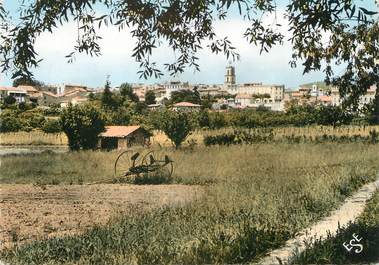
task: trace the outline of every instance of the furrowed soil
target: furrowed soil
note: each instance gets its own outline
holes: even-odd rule
[[[30,184],[0,184],[0,236],[1,244],[0,249],[11,247],[16,244],[22,244],[34,240],[43,238],[79,234],[94,226],[104,224],[117,216],[130,212],[143,211],[164,206],[180,206],[199,197],[201,193],[199,187],[182,185],[143,185],[145,186],[114,184],[84,185],[60,185],[38,186]]]

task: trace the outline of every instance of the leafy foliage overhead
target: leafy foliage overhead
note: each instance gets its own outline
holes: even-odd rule
[[[113,25],[121,29],[130,28],[132,36],[137,40],[132,56],[140,63],[139,76],[146,78],[153,76],[158,77],[162,76],[162,67],[174,75],[189,67],[199,70],[197,53],[204,47],[204,43],[209,43],[207,47],[214,53],[221,53],[236,60],[240,56],[227,37],[215,35],[214,24],[216,20],[225,20],[232,10],[238,9],[240,15],[250,23],[244,34],[248,42],[259,46],[262,52],[268,52],[272,46],[282,43],[285,37],[277,20],[277,6],[275,0],[192,0],[188,1],[174,0],[157,0],[153,1],[141,0],[84,0],[62,1],[41,0],[37,1],[26,1],[20,10],[19,22],[13,25],[0,2],[0,29],[3,33],[0,44],[1,66],[3,71],[12,71],[13,77],[32,76],[31,68],[36,67],[40,60],[34,48],[36,38],[43,32],[52,31],[60,25],[75,20],[78,26],[78,36],[74,51],[67,56],[70,62],[74,59],[76,52],[83,52],[96,56],[101,54],[98,31],[100,27]],[[339,86],[343,96],[350,95],[346,102],[356,104],[360,95],[371,85],[379,83],[378,66],[375,62],[379,49],[378,41],[379,31],[376,12],[367,8],[367,1],[351,0],[292,0],[286,5],[285,16],[289,23],[289,39],[293,48],[293,55],[290,63],[294,68],[300,61],[305,73],[315,70],[325,71],[327,83]],[[172,62],[167,62],[160,66],[151,60],[152,52],[165,42],[176,54],[176,59]],[[345,72],[336,76],[333,72],[333,64],[346,64]],[[265,23],[264,18],[271,14],[273,18],[272,23]],[[101,15],[95,10],[102,10]]]

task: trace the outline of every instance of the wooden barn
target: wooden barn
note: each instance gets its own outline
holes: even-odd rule
[[[150,138],[150,134],[140,126],[106,126],[106,131],[99,135],[99,142],[98,144],[99,148],[108,150],[113,149],[125,149],[137,145],[144,145],[148,143]]]

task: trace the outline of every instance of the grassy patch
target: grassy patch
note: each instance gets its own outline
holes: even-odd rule
[[[329,236],[323,241],[319,240],[315,240],[307,243],[308,245],[305,251],[299,254],[293,261],[294,264],[352,264],[374,262],[379,262],[379,192],[377,192],[367,204],[363,214],[358,218],[356,222],[352,223],[346,227],[339,228],[335,236]],[[343,247],[344,241],[347,245],[352,238],[353,240],[353,234],[362,239],[360,242],[354,242],[357,244],[362,244],[363,250],[359,253],[355,253],[355,250],[360,251],[360,247],[354,246],[356,247],[349,252]]]
[[[257,260],[270,249],[278,247],[301,230],[325,215],[332,209],[337,207],[343,199],[361,185],[374,179],[378,169],[375,163],[379,158],[379,146],[357,144],[326,144],[322,145],[300,144],[295,145],[275,144],[222,147],[197,147],[192,150],[163,149],[159,152],[167,153],[175,162],[173,182],[192,184],[212,184],[205,186],[205,197],[180,208],[164,208],[142,213],[133,212],[102,227],[93,228],[83,235],[41,240],[1,252],[0,257],[14,264],[174,264],[239,263]],[[2,182],[20,181],[31,183],[39,178],[50,179],[50,175],[67,170],[66,174],[61,174],[61,184],[82,175],[84,182],[101,179],[112,174],[112,162],[117,155],[116,152],[79,152],[45,156],[26,156],[7,158],[3,161]],[[24,173],[29,172],[29,179]]]
[[[349,144],[261,144],[241,146],[219,146],[207,147],[199,146],[192,150],[175,150],[171,148],[165,148],[158,150],[157,154],[167,154],[174,162],[173,183],[194,184],[203,184],[247,181],[250,185],[249,181],[256,178],[280,179],[289,177],[306,179],[310,176],[326,175],[337,176],[347,176],[351,174],[366,176],[365,172],[373,170],[375,166],[374,162],[379,158],[379,146],[353,143]],[[2,157],[2,169],[0,173],[0,183],[79,184],[113,179],[114,162],[119,152],[85,151],[86,152],[50,153],[19,155],[14,155]],[[346,183],[346,187],[341,186],[341,193],[350,194],[350,179],[343,177],[341,181]]]

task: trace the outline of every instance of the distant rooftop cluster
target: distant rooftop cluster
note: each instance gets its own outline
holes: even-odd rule
[[[296,104],[331,105],[337,106],[341,105],[343,98],[341,97],[337,88],[318,85],[318,83],[301,86],[295,90],[286,90],[284,85],[270,84],[264,84],[260,82],[241,83],[237,83],[235,67],[231,65],[227,65],[223,84],[192,84],[188,82],[174,81],[152,84],[137,83],[131,84],[133,91],[138,97],[140,101],[145,101],[145,96],[148,91],[152,91],[156,99],[156,104],[149,105],[149,109],[156,109],[162,106],[166,100],[169,100],[174,92],[187,90],[192,91],[197,91],[201,97],[213,97],[218,99],[212,106],[213,109],[232,108],[238,109],[263,107],[275,111],[284,111],[286,104],[291,102]],[[31,101],[43,106],[58,105],[62,107],[79,104],[87,101],[90,93],[102,93],[103,89],[95,89],[80,85],[65,84],[63,85],[52,85],[37,87],[21,85],[17,87],[0,87],[0,100],[8,96],[13,96],[17,102],[24,102]],[[368,89],[366,95],[360,97],[360,104],[362,106],[374,100],[377,87],[373,86]],[[202,106],[188,102],[181,102],[173,106],[174,109],[184,109],[189,110],[198,109]],[[116,87],[112,90],[117,91],[120,87]]]

